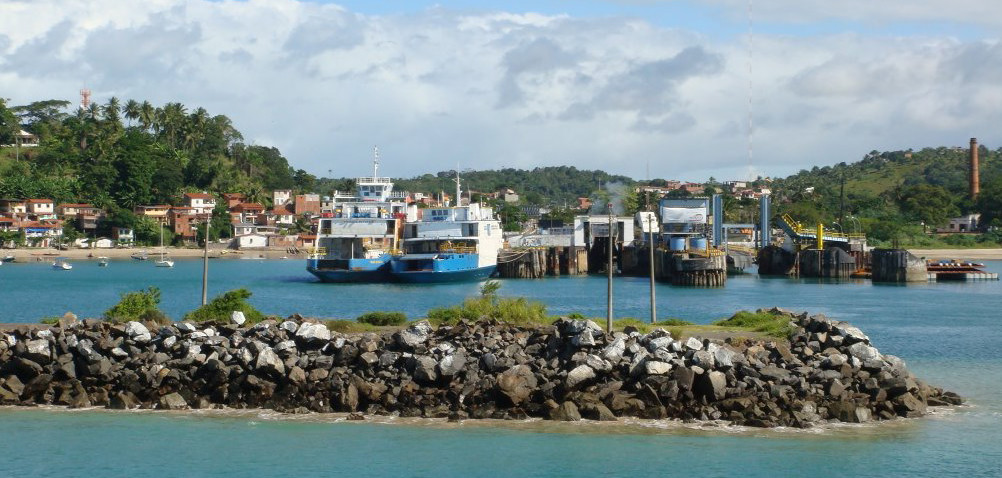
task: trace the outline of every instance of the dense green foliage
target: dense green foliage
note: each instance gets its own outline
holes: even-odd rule
[[[405,314],[401,312],[390,312],[377,311],[364,314],[358,317],[356,320],[361,323],[377,326],[397,326],[402,325],[407,322],[407,318]]]
[[[246,301],[252,294],[249,290],[241,288],[229,291],[214,298],[205,305],[185,315],[183,319],[195,322],[205,322],[228,321],[233,311],[242,311],[248,325],[259,322],[266,317]]]
[[[725,327],[736,327],[748,329],[778,338],[788,338],[790,334],[797,328],[791,324],[789,316],[784,314],[774,314],[767,312],[759,312],[739,311],[730,318],[714,322],[713,325]]]
[[[40,147],[27,149],[22,148],[20,161],[0,160],[0,197],[21,198],[46,197],[59,202],[87,202],[106,209],[110,214],[99,232],[105,235],[112,226],[137,227],[132,211],[135,206],[153,204],[179,204],[184,191],[241,192],[253,201],[267,204],[269,190],[278,189],[310,190],[317,180],[304,171],[294,171],[276,148],[242,144],[242,136],[225,115],[210,115],[203,107],[189,111],[184,105],[175,102],[156,107],[149,103],[130,100],[123,105],[114,96],[105,104],[92,103],[88,108],[66,113],[69,102],[51,99],[12,108],[0,103],[0,137],[8,135],[10,116],[15,115],[14,125],[40,136]],[[224,234],[214,223],[215,235]]]
[[[578,197],[588,197],[601,186],[613,183],[631,185],[635,182],[629,177],[609,174],[599,170],[579,170],[572,166],[538,167],[531,170],[508,168],[497,170],[469,171],[460,173],[464,191],[493,192],[503,188],[511,188],[519,194],[522,203],[538,205],[573,205]],[[414,178],[396,180],[395,188],[400,190],[455,193],[455,171],[443,171],[436,174],[427,174]]]
[[[147,321],[162,324],[167,324],[171,321],[158,308],[161,298],[161,291],[155,287],[150,287],[146,290],[126,293],[122,294],[120,302],[109,309],[103,314],[106,320],[118,323],[132,321]]]
[[[981,192],[977,201],[972,201],[969,190],[969,151],[965,148],[928,148],[917,151],[872,152],[856,163],[813,168],[773,182],[774,211],[777,215],[787,213],[804,224],[824,223],[828,227],[850,232],[865,232],[874,244],[892,244],[933,247],[960,239],[939,239],[927,237],[925,233],[936,227],[943,227],[951,217],[971,213],[981,213],[983,228],[1002,215],[1002,149],[991,150],[979,145]],[[989,230],[983,237],[963,239],[971,243],[998,244],[995,235]]]
[[[453,325],[462,320],[474,321],[487,319],[491,319],[513,324],[526,325],[547,323],[546,306],[539,301],[529,301],[523,297],[513,298],[506,298],[498,297],[497,292],[500,287],[500,282],[494,281],[488,281],[480,288],[481,296],[466,299],[461,305],[431,309],[426,316],[433,325]]]

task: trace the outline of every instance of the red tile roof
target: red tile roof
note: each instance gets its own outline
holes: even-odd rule
[[[60,204],[59,207],[62,208],[89,208],[94,207],[90,204],[74,204],[70,203],[72,204]]]
[[[260,204],[254,203],[244,203],[233,206],[230,211],[237,212],[248,211],[253,210],[262,211],[264,210],[264,206]]]
[[[53,200],[49,199],[29,199],[25,202],[30,203],[53,203]]]
[[[214,199],[214,196],[210,194],[204,193],[187,193],[184,195],[186,198],[195,199]]]

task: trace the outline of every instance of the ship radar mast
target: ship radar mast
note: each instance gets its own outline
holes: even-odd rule
[[[456,171],[456,176],[454,181],[456,184],[456,197],[455,195],[456,207],[461,206],[461,199],[460,201],[461,193],[460,179],[458,167]]]
[[[378,177],[379,159],[379,155],[378,146],[374,146],[373,161],[374,172],[373,177],[374,178]]]

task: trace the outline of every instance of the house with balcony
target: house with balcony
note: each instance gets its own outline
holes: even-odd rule
[[[56,217],[54,200],[48,199],[29,199],[26,201],[27,209],[27,214],[35,220],[42,220],[55,219]]]
[[[204,193],[186,193],[184,196],[184,206],[194,209],[195,213],[200,215],[205,214],[210,214],[216,206],[216,199],[212,194]]]
[[[139,216],[149,217],[149,218],[153,219],[162,225],[168,224],[168,213],[171,209],[171,205],[150,205],[148,206],[136,206],[134,209],[134,213]]]
[[[135,242],[135,234],[133,229],[121,227],[112,227],[112,238],[118,245],[129,246]]]
[[[23,215],[27,214],[27,202],[19,199],[0,199],[0,213],[5,213],[13,215],[19,214]]]
[[[51,247],[57,244],[61,241],[63,234],[63,229],[61,224],[53,220],[41,220],[37,221],[30,221],[22,224],[21,228],[24,232],[27,244],[31,247]]]
[[[256,223],[258,216],[262,215],[265,209],[263,205],[255,203],[240,203],[229,209],[231,217],[231,222]]]

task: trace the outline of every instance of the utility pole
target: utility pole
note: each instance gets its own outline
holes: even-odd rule
[[[649,268],[650,290],[650,311],[651,315],[650,319],[652,324],[656,322],[656,311],[655,288],[655,264],[654,260],[655,256],[654,252],[655,246],[655,237],[653,225],[654,221],[654,213],[652,212],[648,218],[649,240]]]
[[[614,219],[612,202],[607,204],[608,210],[608,250],[607,273],[607,332],[611,333],[612,329],[613,315],[613,268],[614,238],[613,221]]]
[[[210,211],[205,223],[204,245],[203,254],[203,269],[202,286],[201,305],[205,306],[207,303],[207,285],[208,263],[209,226],[212,218],[212,212]]]

